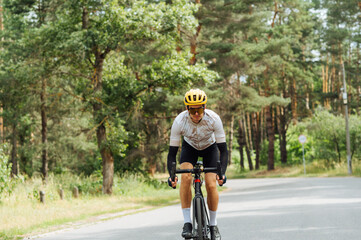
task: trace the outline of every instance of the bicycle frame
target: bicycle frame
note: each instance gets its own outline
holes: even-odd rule
[[[219,161],[217,163],[217,167],[209,168],[204,168],[203,165],[198,162],[193,169],[176,169],[176,163],[174,162],[172,166],[172,170],[171,177],[174,181],[176,173],[182,174],[187,173],[191,173],[193,176],[193,185],[195,193],[192,203],[193,205],[193,225],[192,238],[199,240],[210,240],[209,218],[207,210],[201,188],[202,186],[201,173],[204,172],[204,173],[217,171],[218,176],[219,176],[221,180],[221,165]]]

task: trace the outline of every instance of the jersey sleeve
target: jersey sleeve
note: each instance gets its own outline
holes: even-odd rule
[[[221,143],[226,142],[226,138],[225,133],[224,131],[222,122],[219,116],[218,115],[216,119],[215,117],[214,131],[216,142],[217,143]]]
[[[180,146],[181,128],[177,120],[177,118],[173,123],[171,130],[170,140],[170,144],[168,145],[178,147]]]

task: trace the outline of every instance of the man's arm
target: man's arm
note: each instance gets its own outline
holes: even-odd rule
[[[173,162],[176,162],[176,157],[179,147],[174,146],[170,146],[169,149],[169,151],[167,159],[167,168],[170,175],[171,175],[172,165]]]
[[[175,163],[176,161],[176,156],[179,147],[174,146],[170,146],[169,149],[169,151],[167,159],[167,167],[170,177],[168,179],[168,185],[173,188],[175,189],[176,187],[178,178],[176,176],[175,179],[171,179],[172,163]]]
[[[222,170],[223,182],[222,184],[222,179],[218,180],[219,184],[221,185],[226,182],[226,180],[225,173],[227,168],[228,162],[228,153],[226,141],[226,137],[224,131],[222,122],[219,116],[217,115],[216,114],[214,125],[214,132],[217,145],[220,152],[220,159]],[[220,182],[221,180],[221,184]]]
[[[225,175],[228,164],[228,151],[226,142],[221,142],[223,143],[217,143],[218,148],[220,152],[220,159],[222,170],[222,175],[225,179]]]
[[[170,175],[171,175],[172,165],[172,163],[176,162],[176,157],[180,144],[181,129],[177,121],[178,117],[179,119],[179,114],[173,123],[171,130],[169,150],[167,160],[167,167],[169,174]],[[169,176],[168,181],[168,183],[170,187],[176,188],[177,182],[177,176],[175,180],[173,181]]]

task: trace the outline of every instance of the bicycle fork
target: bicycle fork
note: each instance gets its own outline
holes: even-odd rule
[[[210,233],[209,226],[209,219],[203,195],[201,189],[202,183],[200,179],[196,178],[194,182],[195,186],[195,196],[193,200],[193,226],[194,226],[193,238],[199,240],[206,240],[210,239],[209,237]],[[196,226],[198,227],[196,229],[195,226]]]

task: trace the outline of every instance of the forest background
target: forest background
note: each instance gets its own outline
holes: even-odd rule
[[[90,180],[85,183],[74,179],[66,187],[78,186],[83,194],[108,194],[119,193],[115,179],[138,174],[148,179],[158,173],[165,173],[170,129],[174,119],[183,109],[183,95],[191,88],[202,88],[210,99],[206,107],[220,114],[227,136],[230,164],[239,173],[257,170],[273,171],[277,166],[302,166],[302,146],[298,140],[300,134],[308,137],[304,146],[306,163],[319,171],[340,168],[346,173],[345,93],[347,93],[352,173],[360,176],[361,140],[360,97],[361,29],[361,2],[354,0],[211,0],[207,1],[169,0],[140,1],[130,0],[0,0],[0,8],[0,142],[0,200],[9,197],[19,184],[39,178],[45,185],[56,176],[82,176]],[[39,198],[35,189],[27,197]]]

